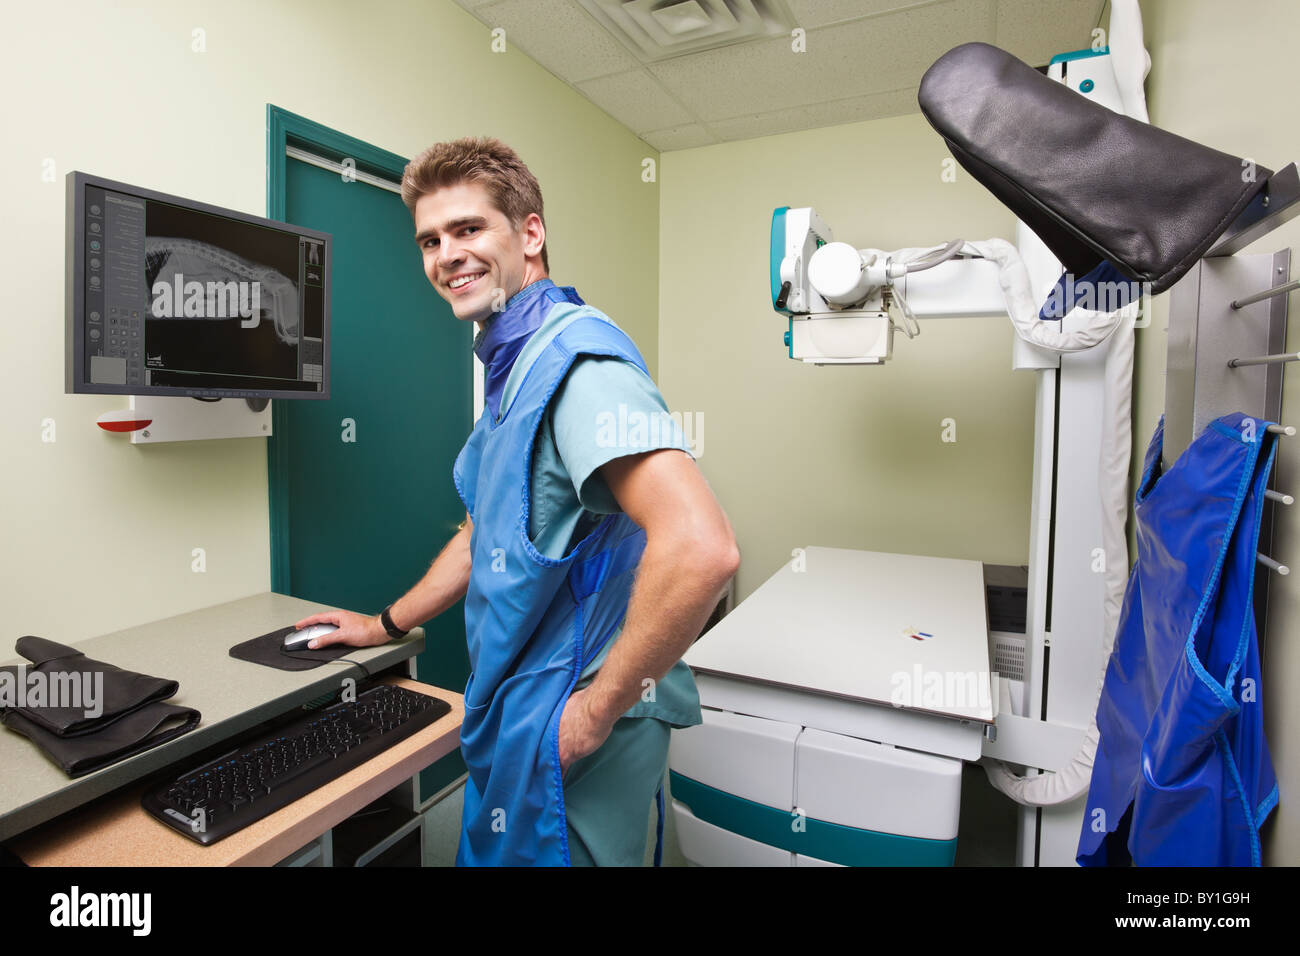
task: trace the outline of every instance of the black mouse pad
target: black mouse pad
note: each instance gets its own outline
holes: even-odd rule
[[[348,645],[335,645],[317,650],[306,650],[290,652],[283,651],[283,638],[296,628],[287,626],[231,647],[228,653],[234,658],[283,670],[295,671],[311,669],[344,656],[356,649]]]

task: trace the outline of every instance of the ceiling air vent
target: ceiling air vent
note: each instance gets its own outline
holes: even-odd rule
[[[578,0],[603,27],[643,62],[650,62],[754,40],[789,34],[795,24],[783,0]]]

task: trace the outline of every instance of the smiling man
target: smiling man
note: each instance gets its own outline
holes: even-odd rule
[[[610,443],[597,424],[621,407],[668,421],[666,405],[633,342],[608,317],[550,279],[541,191],[535,178],[513,150],[498,140],[482,138],[436,144],[406,166],[402,198],[412,213],[425,274],[459,319],[477,323],[474,350],[485,366],[486,407],[456,461],[453,476],[467,519],[416,586],[374,618],[335,611],[298,622],[330,621],[340,628],[317,644],[380,644],[448,609],[464,595],[470,673],[460,745],[469,773],[457,863],[511,865],[638,864],[644,859],[647,815],[665,776],[669,730],[701,722],[697,690],[681,655],[698,634],[740,562],[733,532],[678,428],[654,429],[653,439]]]

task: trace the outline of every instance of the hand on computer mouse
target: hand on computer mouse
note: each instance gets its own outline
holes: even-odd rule
[[[377,646],[387,642],[391,639],[384,629],[378,615],[369,617],[346,611],[331,611],[312,615],[295,622],[294,629],[301,629],[312,624],[322,623],[335,624],[339,629],[329,634],[316,638],[310,645],[311,649],[318,649],[337,644],[342,644],[358,647]]]

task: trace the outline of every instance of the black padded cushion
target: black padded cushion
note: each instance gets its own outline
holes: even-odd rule
[[[1045,241],[1067,271],[1082,277],[1105,258],[1131,279],[1151,283],[1153,294],[1166,290],[1199,260],[1266,182],[1272,171],[1256,165],[1250,182],[1243,160],[1107,109],[990,44],[968,43],[951,49],[928,69],[917,93],[921,112],[946,142],[954,158]]]

